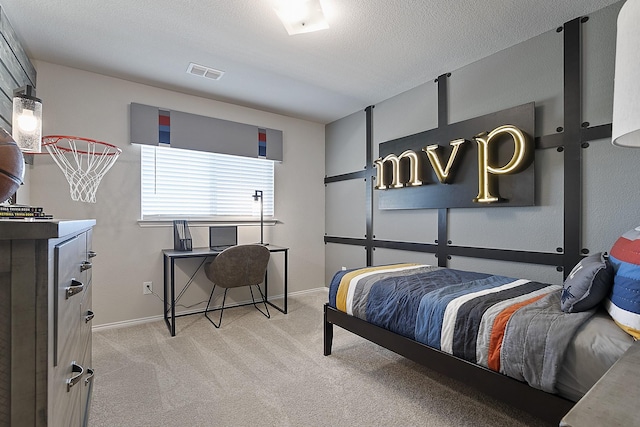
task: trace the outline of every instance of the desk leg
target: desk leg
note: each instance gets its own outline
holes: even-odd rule
[[[163,264],[164,268],[163,273],[163,293],[164,297],[163,302],[164,300],[163,307],[164,305],[163,314],[164,320],[170,332],[171,330],[171,325],[169,321],[167,304],[168,302],[168,285],[169,285],[167,276],[168,276],[169,261],[169,257],[165,255],[163,259]]]
[[[173,257],[171,260],[171,279],[170,283],[171,287],[170,292],[171,290],[171,297],[170,301],[171,307],[171,337],[175,336],[175,325],[176,321],[175,308],[175,260]]]
[[[288,285],[288,250],[284,251],[284,314],[287,314],[288,309],[287,307]]]
[[[164,320],[172,336],[175,336],[175,262],[174,258],[165,256],[164,259],[164,313]],[[169,280],[167,280],[167,271],[169,268]],[[169,319],[169,311],[172,313]],[[170,299],[169,296],[169,291],[170,293]]]
[[[271,306],[284,314],[287,314],[287,305],[288,283],[288,250],[284,250],[284,266],[284,303],[283,307],[279,307],[273,303],[268,300],[268,279],[266,274],[265,276],[265,298],[267,299],[267,303]]]

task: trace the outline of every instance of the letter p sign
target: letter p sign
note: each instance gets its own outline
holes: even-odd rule
[[[488,135],[484,133],[473,138],[478,145],[478,181],[479,189],[477,197],[472,200],[477,203],[489,203],[498,201],[500,198],[498,193],[492,194],[493,175],[504,175],[516,172],[528,164],[530,147],[526,136],[521,130],[514,126],[510,125],[504,125],[492,130]],[[496,167],[489,165],[489,159],[491,152],[491,143],[504,134],[509,134],[513,140],[514,146],[513,156],[504,166]]]

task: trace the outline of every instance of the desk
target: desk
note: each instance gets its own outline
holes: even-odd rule
[[[175,310],[176,303],[193,280],[196,274],[200,269],[208,257],[214,257],[221,252],[207,248],[195,248],[190,251],[178,251],[171,249],[162,249],[164,264],[164,319],[171,334],[171,336],[175,336],[175,318],[195,314],[204,313],[205,310],[183,314],[176,315]],[[203,258],[202,262],[191,276],[188,282],[185,284],[177,298],[175,291],[175,260],[185,258]],[[279,307],[268,300],[268,277],[265,275],[264,287],[267,304],[287,315],[288,270],[288,248],[270,244],[266,246],[271,253],[283,252],[284,256],[284,296],[283,307]],[[247,305],[252,303],[240,304]]]

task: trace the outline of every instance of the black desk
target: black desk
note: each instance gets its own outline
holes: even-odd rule
[[[188,287],[192,282],[196,274],[200,269],[208,257],[214,257],[221,252],[207,248],[195,248],[190,251],[178,251],[171,249],[162,249],[164,261],[164,319],[171,334],[171,336],[175,336],[175,318],[195,314],[204,313],[205,310],[189,313],[176,315],[175,310],[176,303]],[[176,298],[175,287],[175,260],[185,258],[204,258],[197,270],[193,273]],[[288,248],[269,244],[266,246],[271,253],[284,252],[284,298],[283,307],[279,307],[268,300],[268,277],[265,276],[264,287],[265,285],[265,297],[269,305],[287,315],[288,270]],[[247,305],[252,303],[240,304]]]

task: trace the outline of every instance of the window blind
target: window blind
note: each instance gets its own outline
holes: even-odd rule
[[[159,146],[151,146],[141,145],[141,206],[142,220],[160,216],[202,218],[225,217],[254,217],[261,212],[253,199],[254,190],[263,190],[264,217],[273,216],[274,194],[274,162],[270,160],[188,150]]]

